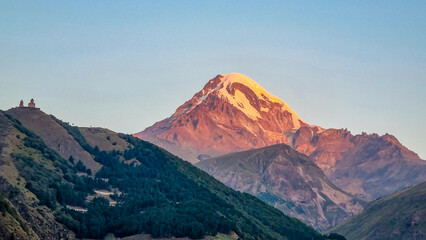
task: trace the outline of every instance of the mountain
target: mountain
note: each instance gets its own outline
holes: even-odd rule
[[[418,155],[408,149],[399,142],[394,136],[387,134],[380,136],[376,134],[369,134],[363,133],[359,135],[352,135],[351,132],[343,129],[329,129],[319,132],[316,131],[310,127],[301,127],[296,133],[293,139],[293,148],[308,155],[325,173],[332,182],[346,191],[368,199],[375,199],[379,197],[388,195],[398,190],[426,181],[426,161],[420,159]]]
[[[282,133],[288,133],[306,125],[292,109],[283,101],[269,93],[259,85],[248,77],[238,73],[232,73],[224,75],[219,75],[209,81],[200,92],[196,93],[191,99],[178,108],[172,116],[157,123],[141,132],[133,135],[156,144],[193,163],[197,162],[202,159],[227,153],[263,147],[274,144],[290,142],[289,136]]]
[[[362,213],[351,218],[342,224],[328,231],[338,232],[345,235],[349,240],[376,240],[387,239],[391,240],[426,239],[426,182],[403,190],[393,194],[371,202]]]
[[[140,138],[158,145],[192,163],[230,153],[259,148],[281,143],[288,144],[296,150],[305,154],[321,168],[333,183],[347,192],[371,200],[381,196],[387,195],[406,187],[426,181],[426,161],[422,160],[414,153],[401,144],[394,136],[388,135],[367,134],[353,135],[348,131],[343,129],[325,129],[321,127],[307,124],[283,101],[269,93],[254,81],[246,76],[238,73],[231,73],[223,75],[219,75],[207,82],[203,89],[176,110],[172,116],[157,123],[134,135]]]
[[[284,144],[279,144],[263,148],[230,154],[202,161],[195,165],[205,171],[228,186],[236,190],[249,193],[263,200],[286,214],[300,219],[318,229],[324,230],[341,222],[350,216],[361,212],[366,202],[343,191],[330,182],[319,167],[306,156],[294,150],[289,146]]]
[[[322,239],[326,238],[296,219],[288,217],[281,212],[250,195],[234,191],[192,165],[156,146],[128,135],[118,134],[106,129],[74,127],[38,109],[18,108],[4,112],[0,111],[0,212],[0,235],[12,239],[55,239],[102,238],[109,233],[122,237],[138,234],[149,234],[155,238],[189,237],[195,239],[212,236],[227,234],[245,239]],[[86,167],[77,156],[86,156],[97,163],[100,169]]]

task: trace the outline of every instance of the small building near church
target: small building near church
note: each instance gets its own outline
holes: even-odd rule
[[[34,99],[31,99],[29,103],[28,102],[28,107],[31,108],[35,108],[35,104]]]
[[[28,109],[38,109],[40,108],[36,108],[34,99],[31,99],[27,106],[24,106],[24,102],[22,99],[19,104],[19,108]]]

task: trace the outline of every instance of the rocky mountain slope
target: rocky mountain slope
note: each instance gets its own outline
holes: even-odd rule
[[[421,182],[426,181],[426,161],[420,159],[418,155],[408,149],[399,142],[394,136],[387,134],[380,136],[376,134],[368,134],[352,135],[349,131],[341,129],[330,129],[315,133],[316,129],[309,127],[302,127],[296,133],[293,139],[293,148],[308,155],[325,173],[331,181],[346,191],[370,199],[375,199],[379,197],[391,194],[396,191]]]
[[[408,188],[370,203],[362,213],[351,218],[342,224],[334,228],[329,230],[343,234],[350,240],[382,240],[380,239],[400,240],[426,239],[426,182],[412,187]]]
[[[72,126],[42,112],[20,113],[29,109],[14,109],[13,115],[19,117],[20,121],[0,111],[0,209],[3,214],[0,218],[0,236],[12,236],[18,239],[48,239],[103,238],[108,232],[120,237],[144,233],[156,238],[188,237],[197,239],[209,235],[234,233],[243,239],[322,239],[326,238],[296,219],[288,217],[276,209],[249,195],[234,191],[190,164],[151,144],[127,135],[117,134],[105,129],[80,129]],[[91,176],[85,170],[85,166],[71,158],[67,160],[51,148],[61,149],[58,145],[44,143],[56,138],[64,144],[63,139],[69,137],[79,145],[76,152],[85,151],[101,168]],[[37,120],[37,127],[49,132],[41,134],[41,138],[27,128],[36,125],[26,118]],[[108,148],[113,145],[113,151],[102,151]],[[91,145],[87,142],[101,145],[101,147]],[[99,191],[109,196],[98,195]]]
[[[196,93],[191,99],[178,108],[172,116],[159,122],[133,135],[158,145],[192,163],[229,153],[264,147],[280,143],[288,144],[296,150],[307,155],[324,171],[326,175],[335,185],[352,194],[365,198],[372,199],[392,193],[405,187],[414,185],[426,180],[426,161],[422,160],[414,153],[405,147],[394,137],[390,135],[364,134],[354,136],[349,131],[341,129],[324,129],[318,126],[310,125],[305,122],[283,101],[269,93],[259,85],[246,76],[236,73],[219,75],[209,81],[200,92]]]
[[[230,154],[206,160],[199,162],[196,166],[213,176],[217,179],[236,190],[249,193],[254,195],[282,211],[286,214],[300,219],[318,229],[323,230],[335,225],[352,215],[361,212],[366,202],[343,191],[329,181],[319,167],[314,164],[307,156],[297,152],[287,145],[281,144],[263,148]]]

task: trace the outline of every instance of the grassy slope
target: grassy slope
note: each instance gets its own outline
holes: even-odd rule
[[[70,134],[52,117],[37,109],[21,108],[13,108],[5,112],[18,120],[27,128],[39,136],[47,146],[58,153],[65,159],[68,159],[71,155],[76,161],[81,160],[85,166],[91,169],[93,173],[96,173],[102,166],[98,163],[94,161],[92,156],[80,146]]]
[[[350,240],[395,239],[426,239],[426,182],[413,187],[405,189],[389,196],[377,200],[368,205],[366,209],[360,214],[351,218],[342,224],[330,230],[344,235]]]
[[[30,239],[28,238],[38,239],[35,233],[28,226],[27,222],[25,221],[6,197],[0,194],[0,236],[5,239]],[[0,175],[3,180],[5,179],[14,185],[22,188],[18,172],[11,160],[10,153],[14,145],[15,144],[11,144],[11,139],[17,142],[19,141],[15,138],[10,138],[9,134],[18,134],[18,131],[12,127],[12,125],[8,119],[0,113]]]
[[[29,227],[27,222],[26,222],[7,198],[0,194],[0,239],[39,239],[32,229]]]
[[[100,128],[94,128],[80,127],[78,128],[85,139],[86,139],[87,143],[93,147],[98,146],[101,151],[110,151],[114,150],[123,151],[127,149],[131,146],[116,133],[108,129]]]
[[[14,127],[11,121],[0,111],[0,126],[2,138],[0,140],[2,146],[0,154],[0,194],[3,194],[6,200],[16,212],[11,214],[15,220],[11,219],[7,214],[2,215],[5,217],[0,222],[1,227],[8,229],[13,229],[13,233],[8,236],[14,236],[20,239],[52,239],[71,236],[64,226],[55,221],[54,212],[45,206],[38,205],[39,201],[36,195],[29,190],[26,186],[27,182],[21,175],[16,161],[11,155],[18,154],[32,159],[35,163],[43,165],[47,169],[52,170],[55,168],[50,160],[45,158],[38,150],[25,146],[24,141],[27,135]],[[22,228],[28,237],[21,238],[16,234],[21,233]],[[9,126],[6,132],[4,126]]]

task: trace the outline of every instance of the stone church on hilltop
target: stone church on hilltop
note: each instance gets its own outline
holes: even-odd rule
[[[19,108],[32,108],[36,108],[35,105],[34,99],[31,99],[27,106],[27,107],[24,106],[24,104],[23,100],[20,101]]]

